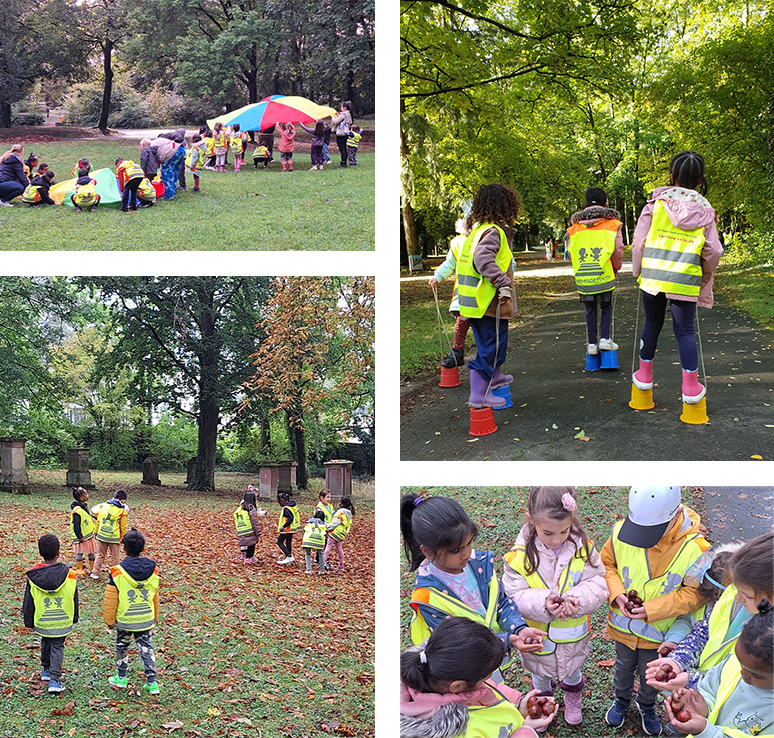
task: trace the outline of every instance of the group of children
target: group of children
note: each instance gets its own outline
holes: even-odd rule
[[[713,547],[701,534],[699,515],[681,503],[680,487],[631,487],[628,517],[615,523],[610,536],[599,553],[583,528],[575,491],[569,487],[535,487],[530,491],[525,521],[511,550],[505,553],[502,580],[494,570],[494,552],[474,550],[477,526],[455,499],[407,494],[401,498],[401,529],[410,569],[418,572],[411,596],[411,647],[401,655],[401,738],[535,738],[558,716],[557,687],[563,691],[564,719],[569,726],[583,723],[582,696],[589,693],[590,615],[607,604],[607,635],[615,645],[614,698],[603,718],[609,727],[622,727],[633,695],[644,733],[714,738],[772,734],[774,720],[774,531],[762,535],[741,546]],[[501,670],[517,651],[532,680],[526,695],[505,684]],[[667,721],[663,727],[655,709],[659,690],[669,692],[665,702]]]
[[[324,488],[318,495],[318,501],[313,515],[302,525],[297,503],[288,492],[277,493],[277,502],[281,507],[277,528],[278,535],[277,544],[282,554],[277,561],[278,565],[289,565],[295,562],[292,550],[294,534],[302,533],[302,548],[305,560],[305,574],[313,574],[313,557],[318,568],[318,575],[324,575],[332,566],[327,562],[334,546],[337,552],[339,573],[344,570],[343,542],[351,530],[354,507],[350,497],[342,497],[337,510],[332,503],[332,492]],[[249,484],[243,498],[234,513],[234,521],[242,561],[246,566],[259,563],[255,556],[255,549],[262,533],[260,518],[267,516],[267,512],[258,506],[255,488]]]
[[[634,276],[638,279],[644,313],[644,324],[640,339],[639,365],[631,380],[636,390],[649,391],[653,386],[653,362],[668,300],[682,368],[682,397],[684,404],[699,404],[707,390],[698,380],[698,355],[694,331],[696,307],[713,307],[713,276],[723,251],[716,228],[717,215],[705,197],[707,190],[704,159],[697,153],[688,151],[675,155],[669,165],[669,185],[656,188],[640,214],[633,238],[632,263]],[[480,187],[460,236],[454,239],[446,260],[430,280],[431,288],[454,272],[455,286],[450,311],[457,316],[452,348],[442,365],[450,368],[464,364],[464,346],[468,327],[473,331],[478,353],[470,364],[470,406],[503,408],[508,400],[491,392],[512,382],[513,376],[502,372],[508,346],[508,319],[516,313],[513,253],[514,226],[522,205],[520,195],[509,186],[493,184]],[[610,334],[613,314],[612,298],[623,257],[620,213],[608,207],[605,191],[593,187],[586,192],[586,208],[572,215],[566,238],[580,300],[585,304],[588,355],[618,349]]]

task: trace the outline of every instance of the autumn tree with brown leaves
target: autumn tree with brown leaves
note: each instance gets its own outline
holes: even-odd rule
[[[375,300],[374,279],[366,277],[277,277],[273,284],[273,294],[264,311],[265,319],[258,325],[266,335],[258,350],[250,357],[257,370],[245,385],[249,393],[242,404],[242,409],[248,409],[257,398],[268,398],[272,413],[286,413],[293,437],[298,468],[297,477],[299,488],[306,488],[308,479],[305,432],[307,420],[324,417],[331,421],[329,425],[342,434],[361,435],[365,424],[373,441]]]

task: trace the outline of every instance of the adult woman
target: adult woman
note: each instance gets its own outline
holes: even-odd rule
[[[12,207],[10,200],[22,195],[29,181],[25,173],[23,159],[23,145],[15,144],[0,157],[0,206]]]
[[[161,177],[165,188],[164,199],[173,199],[177,188],[179,169],[185,157],[185,145],[164,136],[169,134],[164,135],[152,140],[146,138],[142,140],[140,145],[141,157],[140,162],[142,168],[150,180],[155,176],[156,168],[161,167]]]
[[[341,112],[333,119],[331,124],[334,129],[336,134],[337,144],[340,152],[341,162],[338,168],[347,168],[347,143],[349,131],[353,121],[352,108],[351,102],[346,101],[341,104]]]

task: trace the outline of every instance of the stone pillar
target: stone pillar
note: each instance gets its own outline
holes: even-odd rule
[[[66,486],[71,487],[83,487],[87,489],[93,489],[95,488],[91,481],[91,477],[89,469],[89,448],[72,448],[68,450],[68,469],[66,477]]]
[[[191,483],[194,477],[197,460],[197,457],[194,457],[187,462],[187,475],[184,484],[187,485]]]
[[[292,493],[293,484],[292,473],[292,466],[294,462],[290,461],[279,461],[277,491],[279,492]]]
[[[143,463],[143,477],[141,483],[142,485],[160,486],[161,484],[158,474],[158,460],[152,457],[147,457]]]
[[[261,464],[259,475],[259,496],[261,500],[275,500],[278,491],[279,475],[279,463],[268,463]]]
[[[325,487],[331,490],[333,501],[338,504],[342,497],[351,497],[352,467],[354,462],[347,460],[332,460],[324,463],[325,471]]]
[[[0,490],[18,494],[27,494],[31,492],[29,485],[29,478],[26,469],[25,447],[26,439],[2,438],[0,442]]]
[[[298,489],[297,477],[297,473],[298,463],[294,461],[291,464],[290,478],[291,484],[293,488]]]

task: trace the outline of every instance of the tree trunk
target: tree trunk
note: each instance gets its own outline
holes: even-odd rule
[[[308,475],[306,459],[306,451],[304,431],[301,425],[302,417],[297,417],[293,429],[295,440],[297,468],[297,484],[300,489],[307,490],[308,480]]]
[[[114,45],[113,40],[107,37],[103,46],[103,59],[104,81],[102,104],[98,127],[103,134],[107,134],[112,92],[113,75],[112,66],[112,52]]]
[[[402,213],[407,252],[408,256],[422,255],[418,239],[413,207],[410,201],[408,194],[404,192],[402,197],[403,201],[402,206]],[[408,163],[409,156],[409,152],[404,130],[401,124],[400,130],[401,159]],[[401,99],[401,120],[405,113],[405,102]]]
[[[0,102],[0,128],[7,128],[11,127],[11,104],[6,102]]]

